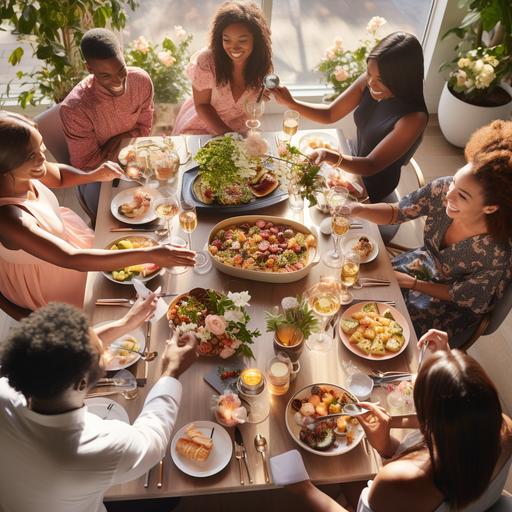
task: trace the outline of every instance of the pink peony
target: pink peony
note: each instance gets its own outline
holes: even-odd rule
[[[348,72],[342,67],[338,66],[335,68],[334,75],[336,79],[336,80],[341,82],[346,80],[349,76]]]
[[[158,53],[158,58],[162,64],[166,67],[170,67],[177,61],[169,51],[161,51],[159,52]]]
[[[223,317],[216,315],[208,315],[205,319],[205,327],[213,334],[217,336],[224,334],[227,324]]]
[[[138,37],[133,43],[134,48],[142,53],[147,53],[150,49],[148,41],[143,36]]]

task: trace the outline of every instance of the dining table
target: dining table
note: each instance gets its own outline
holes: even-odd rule
[[[381,361],[362,358],[349,351],[337,336],[329,351],[323,352],[304,349],[300,358],[301,369],[285,396],[269,395],[271,413],[261,423],[243,423],[240,428],[246,446],[253,482],[240,486],[239,470],[235,454],[225,468],[214,475],[200,478],[187,475],[178,469],[167,451],[163,463],[162,486],[157,488],[158,466],[153,469],[148,487],[144,487],[144,477],[110,488],[105,497],[106,501],[182,496],[262,490],[277,488],[272,481],[265,483],[262,459],[254,446],[255,435],[260,434],[267,439],[267,456],[271,457],[293,449],[299,449],[312,481],[317,484],[326,484],[367,480],[373,477],[382,465],[379,455],[367,442],[361,442],[350,451],[342,455],[329,458],[300,449],[287,430],[285,423],[285,409],[291,396],[306,385],[322,382],[345,387],[349,368],[354,366],[366,373],[372,370],[415,372],[418,360],[417,339],[387,253],[376,224],[357,219],[363,226],[355,232],[371,236],[378,243],[378,255],[373,261],[361,265],[360,276],[390,280],[389,286],[365,287],[352,291],[356,300],[393,301],[409,324],[410,340],[405,350],[396,357]],[[198,287],[227,291],[248,291],[251,297],[248,309],[251,319],[248,327],[261,331],[252,348],[255,359],[244,363],[264,371],[268,362],[274,355],[272,332],[266,332],[265,313],[280,305],[283,298],[300,294],[326,276],[339,277],[339,270],[327,267],[321,258],[305,278],[291,283],[271,283],[248,280],[226,275],[214,267],[207,273],[200,275],[191,268],[186,273],[160,275],[146,284],[151,290],[161,286],[166,293],[182,293]],[[213,421],[212,396],[216,393],[203,378],[207,373],[231,362],[217,357],[200,357],[179,379],[183,387],[182,399],[174,431],[189,423],[204,420]],[[109,320],[115,320],[126,314],[127,308],[95,306],[96,300],[102,298],[135,298],[134,286],[111,282],[100,272],[89,272],[84,307],[93,325]],[[119,191],[135,185],[122,180],[117,186],[111,182],[102,183],[95,233],[95,248],[104,248],[122,235],[110,229],[126,226],[111,214],[110,207],[113,198]],[[332,245],[331,237],[320,233],[318,226],[327,215],[315,207],[307,207],[300,213],[292,211],[286,199],[253,214],[276,216],[301,222],[317,234],[318,250],[321,257]],[[136,375],[144,385],[138,388],[136,396],[129,400],[117,395],[113,398],[125,408],[132,423],[142,409],[145,397],[160,375],[160,357],[151,362],[138,361]],[[192,234],[192,250],[204,249],[210,231],[217,222],[237,214],[198,209],[198,227]],[[209,137],[190,135],[173,137],[173,141],[183,161],[189,151],[192,158],[180,168],[180,178],[175,185],[179,195],[183,173],[196,166],[193,156]],[[150,325],[149,350],[162,353],[171,331],[165,316]],[[341,148],[347,151],[345,138],[339,129],[314,130],[337,140]],[[385,405],[386,390],[375,388],[370,399]],[[277,132],[263,132],[275,155]],[[299,140],[309,131],[299,131],[292,141]],[[229,435],[234,438],[233,428],[228,428]],[[180,234],[177,222],[173,232]],[[169,303],[174,297],[162,299]],[[141,235],[154,234],[141,231]]]

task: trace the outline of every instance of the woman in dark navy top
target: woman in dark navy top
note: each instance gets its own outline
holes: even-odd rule
[[[305,117],[320,123],[334,123],[354,111],[354,118],[357,129],[357,139],[352,155],[341,154],[329,149],[316,150],[311,156],[319,163],[323,161],[333,165],[342,167],[345,171],[362,176],[370,198],[372,202],[383,201],[396,187],[400,177],[401,167],[409,161],[420,143],[428,118],[428,114],[423,95],[423,55],[420,43],[413,35],[402,32],[395,32],[385,37],[372,51],[367,60],[367,72],[358,79],[330,105],[322,106],[295,101],[286,87],[282,87],[272,91],[277,101],[300,112]]]

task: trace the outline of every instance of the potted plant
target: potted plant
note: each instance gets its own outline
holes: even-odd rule
[[[12,33],[16,35],[20,41],[26,42],[31,46],[33,53],[41,62],[40,68],[32,72],[17,71],[16,75],[19,80],[25,79],[22,85],[26,86],[16,99],[23,109],[28,105],[34,105],[48,99],[57,103],[63,100],[69,92],[86,74],[85,67],[79,52],[79,44],[84,32],[93,27],[104,27],[108,25],[113,28],[119,30],[125,26],[126,20],[125,4],[133,10],[138,6],[137,0],[46,0],[42,2],[33,2],[29,0],[5,0],[0,3],[0,25],[10,25]],[[19,64],[24,54],[23,48],[17,47],[8,58],[8,62],[14,66]]]
[[[164,38],[161,44],[155,44],[147,40],[142,36],[133,41],[125,50],[125,59],[128,65],[142,68],[150,75],[154,88],[155,115],[154,124],[154,130],[159,131],[172,129],[179,107],[179,103],[190,90],[189,82],[185,74],[185,67],[189,60],[189,46],[193,36],[187,33],[181,26],[174,26],[175,41],[168,36]]]
[[[439,122],[442,133],[449,142],[459,147],[464,147],[471,134],[480,127],[496,119],[508,119],[512,105],[512,89],[504,81],[510,78],[512,70],[512,11],[508,0],[460,0],[458,5],[469,10],[460,25],[448,31],[443,38],[451,34],[455,35],[460,39],[455,48],[455,56],[453,60],[442,65],[440,69],[450,69],[449,74],[441,95],[438,110]]]
[[[332,86],[334,93],[326,95],[324,99],[329,102],[333,100],[344,91],[361,75],[366,71],[366,59],[373,48],[377,45],[380,40],[377,36],[377,31],[386,23],[385,19],[379,16],[374,16],[368,23],[366,28],[368,35],[366,39],[359,41],[359,46],[354,50],[344,49],[342,39],[339,37],[335,38],[333,46],[327,50],[325,56],[318,66],[318,70],[324,74],[325,81]]]

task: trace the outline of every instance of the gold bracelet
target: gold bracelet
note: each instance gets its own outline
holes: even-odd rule
[[[334,165],[334,167],[339,167],[340,163],[344,160],[344,158],[342,154],[343,153],[340,153],[337,161]]]
[[[395,219],[396,213],[394,205],[390,203],[386,203],[390,206],[391,210],[391,216],[389,221],[388,224],[393,224],[393,223]]]
[[[416,291],[417,281],[418,283],[417,277],[414,277],[414,281],[412,286],[411,289],[412,291]]]

